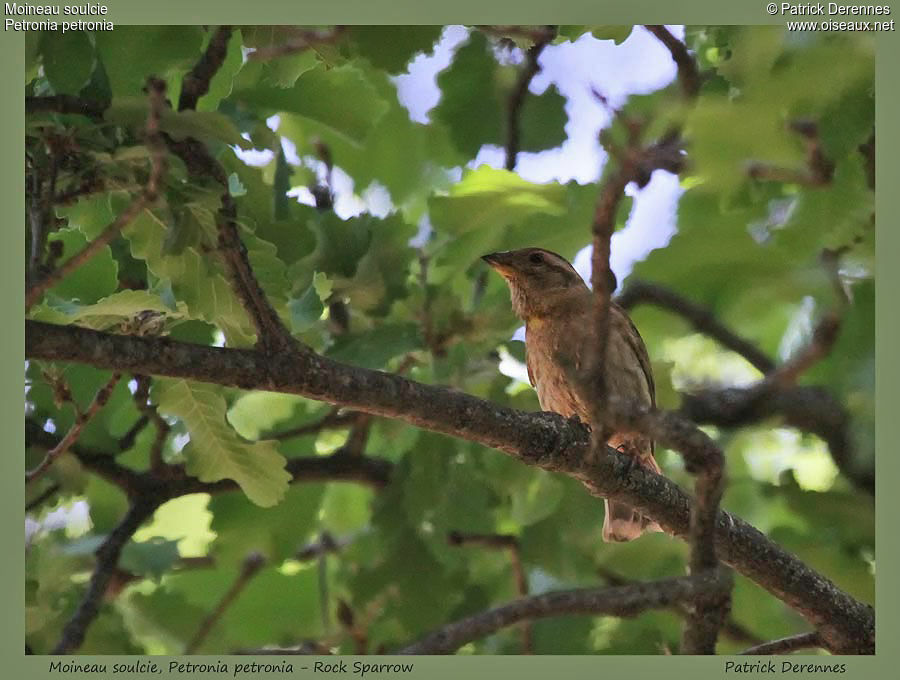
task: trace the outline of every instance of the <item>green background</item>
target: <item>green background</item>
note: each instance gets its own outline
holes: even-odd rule
[[[107,19],[119,24],[264,23],[375,23],[384,24],[433,23],[524,24],[547,23],[666,23],[747,24],[782,23],[784,19],[767,15],[764,1],[728,6],[709,0],[676,4],[638,0],[623,4],[607,0],[564,0],[552,9],[531,0],[494,0],[489,4],[467,0],[433,8],[409,0],[386,2],[336,0],[296,3],[261,0],[251,3],[228,0],[198,0],[188,3],[161,2],[154,4],[110,3]],[[885,486],[900,476],[897,460],[885,442],[895,441],[898,427],[894,404],[898,404],[898,363],[889,351],[898,344],[898,316],[894,308],[894,280],[900,276],[891,266],[894,253],[899,252],[897,231],[892,226],[894,192],[881,190],[878,195],[877,305],[876,336],[878,365],[877,396],[878,508],[877,539],[882,577],[877,580],[879,653],[873,658],[847,658],[847,677],[874,677],[889,674],[895,646],[890,643],[897,626],[897,584],[890,575],[897,571],[897,532],[892,522],[900,499]],[[618,674],[711,677],[724,677],[725,658],[603,657],[545,657],[414,658],[415,672],[407,677],[493,677],[498,674],[543,678],[552,672],[575,678]],[[18,224],[24,212],[24,179],[22,169],[23,110],[22,85],[24,35],[6,31],[3,42],[3,144],[4,200],[9,234],[4,255],[9,260],[1,270],[6,318],[21,318],[24,310],[23,231]],[[2,334],[5,396],[3,416],[10,452],[2,458],[12,493],[2,494],[7,507],[4,529],[11,547],[3,564],[9,610],[21,613],[23,556],[21,550],[23,493],[20,451],[24,445],[21,421],[24,346],[21,326]],[[897,130],[888,123],[900,119],[896,86],[900,49],[896,32],[877,35],[877,170],[881,187],[893,186],[897,179]],[[43,677],[49,674],[50,657],[24,657],[22,647],[23,621],[15,616],[5,619],[5,634],[1,636],[8,671],[12,677]],[[296,675],[312,674],[298,669],[313,662],[305,657],[292,657]],[[118,657],[95,657],[111,666]],[[78,663],[89,663],[92,657],[78,657]],[[385,656],[365,661],[388,661]],[[165,657],[154,659],[166,667]],[[817,661],[838,661],[818,656]],[[350,665],[355,657],[342,657]]]

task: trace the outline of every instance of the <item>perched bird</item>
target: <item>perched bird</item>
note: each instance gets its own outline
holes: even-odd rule
[[[520,250],[492,253],[481,258],[505,279],[509,287],[513,310],[526,324],[526,362],[530,381],[536,390],[541,408],[568,417],[576,416],[585,423],[591,423],[592,407],[584,401],[583,390],[575,389],[572,384],[573,371],[580,371],[596,336],[593,294],[569,262],[557,254],[538,248],[525,248]],[[611,302],[610,310],[605,379],[607,394],[642,404],[655,406],[655,390],[648,353],[637,330],[623,309]],[[628,541],[638,537],[644,531],[660,531],[660,526],[621,502],[605,500],[606,513],[602,534],[605,541]],[[633,432],[614,432],[607,443],[657,473],[661,472],[653,456],[654,444],[650,439]]]

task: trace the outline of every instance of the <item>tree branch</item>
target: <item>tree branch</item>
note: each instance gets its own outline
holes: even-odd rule
[[[250,60],[265,61],[302,52],[317,45],[333,44],[339,39],[345,30],[345,26],[336,26],[331,29],[325,30],[318,29],[298,30],[296,35],[286,42],[279,45],[273,45],[257,48],[246,56]]]
[[[724,621],[721,630],[722,634],[737,642],[755,645],[761,644],[764,640],[730,617]],[[595,568],[598,574],[609,586],[619,586],[635,584],[640,581],[628,579],[602,565]],[[680,603],[673,606],[672,610],[684,618],[691,615],[692,608],[690,603]]]
[[[74,446],[70,451],[83,465],[133,497],[148,495],[161,497],[166,500],[194,493],[220,493],[239,490],[239,486],[233,480],[225,479],[215,482],[202,482],[186,473],[183,465],[170,465],[159,471],[138,472],[118,463],[112,454],[90,451]],[[336,453],[328,456],[313,456],[289,458],[285,468],[292,478],[290,483],[341,481],[364,484],[376,489],[383,488],[389,483],[394,464],[385,459]],[[25,420],[26,440],[27,444],[51,448],[58,445],[59,440],[56,436],[45,431],[36,422]]]
[[[698,95],[700,87],[700,77],[697,64],[684,43],[680,41],[663,25],[645,25],[646,29],[662,43],[670,53],[677,68],[679,81],[686,96],[692,99]]]
[[[526,414],[452,390],[422,384],[396,375],[346,365],[312,353],[300,355],[267,354],[252,350],[207,347],[160,338],[120,336],[72,326],[60,326],[27,320],[25,325],[27,358],[78,362],[119,371],[184,378],[245,389],[259,389],[293,394],[404,421],[409,424],[475,442],[503,451],[527,464],[565,473],[585,483],[591,493],[621,501],[657,521],[666,532],[683,538],[688,533],[691,502],[684,492],[669,480],[630,464],[630,459],[612,450],[595,462],[587,459],[588,436],[586,430],[553,413]],[[830,650],[846,653],[872,653],[874,649],[874,612],[734,515],[719,510],[716,525],[716,548],[718,557],[798,611],[821,633]]]
[[[693,602],[704,599],[709,593],[730,586],[717,580],[714,574],[707,573],[683,578],[624,586],[552,592],[520,599],[507,604],[444,626],[426,636],[417,642],[402,649],[397,653],[419,655],[452,653],[463,645],[521,621],[575,614],[633,617],[648,609],[670,607],[680,602]]]
[[[525,53],[525,62],[519,73],[515,84],[508,98],[506,128],[507,133],[505,165],[506,170],[514,171],[520,147],[520,115],[531,82],[540,70],[539,58],[544,49],[556,36],[556,27],[548,26],[536,33],[534,43]]]
[[[190,174],[210,178],[222,187],[221,206],[217,215],[218,247],[232,288],[253,323],[257,336],[257,345],[266,352],[295,352],[306,351],[305,347],[292,337],[265,295],[251,267],[245,246],[241,241],[237,219],[237,206],[229,189],[228,176],[225,170],[202,143],[191,137],[178,141],[167,139],[169,149],[184,162]],[[206,74],[212,70],[218,59],[218,52],[226,48],[230,29],[222,28],[214,38],[209,49],[186,77],[184,87],[195,88],[203,84],[196,74]],[[182,101],[185,105],[196,104],[196,99],[192,96]]]
[[[199,98],[207,93],[212,79],[221,67],[225,59],[232,30],[231,26],[220,26],[210,40],[206,50],[200,59],[191,70],[184,76],[177,111],[192,110],[196,108]]]
[[[719,504],[724,490],[724,457],[720,449],[695,426],[670,414],[647,413],[646,407],[625,402],[620,395],[608,392],[605,382],[610,309],[614,278],[609,265],[611,236],[615,228],[617,210],[627,184],[638,179],[640,162],[648,152],[641,142],[644,121],[617,115],[628,134],[625,148],[607,145],[611,161],[617,164],[605,180],[595,210],[593,224],[592,281],[596,327],[594,356],[585,361],[585,376],[592,382],[593,393],[589,402],[594,405],[591,457],[596,459],[606,449],[607,427],[613,427],[615,431],[635,431],[678,451],[685,458],[687,471],[696,476],[695,497],[690,516],[690,573],[695,575],[720,569],[716,553],[715,528]],[[719,630],[730,609],[730,591],[696,602],[684,628],[682,651],[688,654],[714,654]]]
[[[50,96],[25,96],[25,115],[44,113],[75,114],[83,115],[94,120],[102,120],[106,105],[99,102],[70,95],[59,94]]]
[[[25,484],[30,483],[42,476],[60,456],[64,454],[75,444],[83,429],[107,402],[113,390],[121,378],[121,373],[114,372],[106,384],[99,389],[92,400],[86,411],[77,413],[75,421],[66,434],[53,448],[49,450],[43,460],[32,470],[25,473]]]
[[[204,619],[193,637],[186,646],[184,654],[194,654],[220,619],[237,598],[247,585],[265,564],[265,558],[259,553],[254,552],[248,555],[243,561],[241,570],[232,585],[209,615]]]
[[[783,380],[777,389],[759,384],[744,388],[708,389],[692,393],[682,393],[681,414],[692,422],[723,427],[735,427],[757,423],[769,418],[779,416],[790,426],[816,435],[825,441],[838,469],[859,489],[874,496],[874,475],[872,470],[862,470],[855,467],[853,445],[849,432],[849,418],[845,410],[824,388],[813,386],[792,386],[789,380]],[[775,373],[777,367],[774,361],[752,343],[736,334],[718,321],[712,311],[685,298],[666,287],[637,280],[628,285],[615,301],[629,311],[639,304],[651,304],[672,312],[686,319],[694,329],[716,340],[725,347],[739,354],[766,376]],[[825,355],[836,338],[836,315],[830,314],[825,316],[814,336],[813,347],[798,355],[789,371],[796,376],[798,370]]]
[[[86,262],[106,246],[148,205],[153,203],[157,198],[166,168],[164,148],[159,126],[162,113],[166,105],[164,81],[151,77],[147,82],[149,109],[146,130],[146,144],[150,151],[151,165],[149,178],[141,194],[132,201],[95,239],[53,271],[35,280],[26,293],[25,303],[26,311],[38,301],[44,293]]]
[[[786,654],[802,649],[824,647],[823,643],[820,636],[817,632],[809,632],[770,641],[751,647],[739,653],[742,655],[763,655]]]
[[[122,549],[142,523],[152,516],[161,500],[145,497],[131,504],[124,518],[113,530],[96,552],[96,564],[88,585],[87,591],[77,609],[65,626],[60,639],[52,653],[57,654],[65,654],[74,651],[82,644],[88,627],[99,612],[101,601],[114,574]]]
[[[666,287],[642,281],[630,281],[624,291],[616,297],[616,303],[628,311],[641,304],[650,304],[674,313],[688,321],[695,330],[716,340],[725,347],[735,352],[744,358],[762,373],[766,375],[775,369],[775,362],[752,343],[740,337],[721,323],[711,310],[693,302]]]
[[[453,546],[475,545],[491,549],[508,551],[517,594],[522,598],[526,597],[529,591],[527,578],[522,561],[519,541],[514,535],[496,534],[471,534],[454,531],[450,531],[447,536],[448,543]],[[530,620],[525,620],[521,625],[522,641],[522,654],[534,654],[533,630]]]

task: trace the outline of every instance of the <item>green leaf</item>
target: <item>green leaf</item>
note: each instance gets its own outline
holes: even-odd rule
[[[145,261],[149,270],[160,279],[169,282],[176,297],[184,302],[191,317],[201,319],[221,328],[230,346],[251,345],[254,332],[246,313],[234,295],[229,284],[216,267],[216,262],[193,247],[187,247],[178,255],[166,253],[163,245],[170,228],[156,213],[145,210],[122,232],[130,242],[131,252],[134,257]]]
[[[69,226],[78,228],[84,235],[86,239],[93,240],[115,219],[110,203],[108,194],[79,200],[69,206],[60,206],[55,209],[58,217],[68,220]]]
[[[305,483],[291,486],[282,501],[273,508],[264,508],[251,505],[241,494],[224,494],[213,497],[208,506],[214,517],[210,527],[217,535],[212,547],[215,554],[227,564],[235,564],[252,552],[258,552],[275,563],[291,558],[299,548],[309,542],[319,527],[319,514],[326,485]]]
[[[387,104],[366,80],[362,71],[351,64],[329,69],[320,65],[301,74],[292,88],[266,87],[260,84],[252,89],[245,88],[234,92],[234,97],[246,105],[281,113],[293,113],[324,125],[351,143],[362,144],[374,126],[387,109]]]
[[[422,341],[418,325],[410,322],[400,324],[383,324],[365,332],[345,334],[338,337],[334,344],[325,354],[332,359],[368,368],[383,368],[389,360],[421,347]]]
[[[58,94],[77,94],[87,83],[94,68],[95,57],[93,45],[87,33],[83,31],[73,31],[59,32],[43,31],[40,38],[40,50],[45,75]]]
[[[315,51],[307,50],[298,54],[281,57],[266,62],[263,75],[264,81],[276,87],[283,88],[292,88],[299,77],[308,71],[316,67],[320,61]]]
[[[65,324],[77,322],[79,325],[100,330],[112,328],[144,311],[154,311],[166,314],[167,318],[178,319],[183,316],[183,311],[173,310],[157,295],[148,291],[138,290],[124,290],[100,299],[95,304],[83,305],[55,297],[48,297],[42,304],[35,307],[29,314],[29,318],[55,323]]]
[[[180,113],[167,108],[162,114],[160,120],[160,129],[178,140],[190,137],[206,142],[220,142],[246,149],[252,148],[252,144],[242,137],[236,126],[229,118],[217,112],[187,110]],[[148,105],[146,97],[117,97],[104,113],[104,120],[113,124],[140,127],[146,124]]]
[[[191,68],[200,55],[203,37],[202,29],[198,26],[139,26],[117,25],[115,31],[100,31],[95,34],[96,48],[107,72],[112,90],[117,96],[140,95],[146,83],[147,77],[153,75],[169,80],[169,100],[176,101],[180,85],[180,76]]]
[[[92,304],[114,292],[118,286],[118,268],[108,246],[102,246],[98,252],[49,290],[57,298],[67,298],[85,304]],[[74,255],[82,251],[87,245],[87,241],[79,230],[71,228],[56,230],[47,240],[53,242],[58,241],[63,244],[63,252],[60,262],[64,262]]]
[[[282,499],[291,477],[284,469],[285,461],[274,442],[246,442],[227,424],[225,401],[214,387],[180,380],[161,380],[154,383],[153,396],[161,412],[181,418],[191,435],[191,439],[183,451],[187,460],[186,471],[204,482],[213,482],[228,478],[235,480],[250,500],[263,507],[275,505]]]
[[[574,42],[585,33],[591,33],[593,37],[599,40],[613,40],[616,45],[618,45],[625,41],[630,35],[634,27],[630,25],[602,25],[596,26],[584,25],[559,26],[558,35],[562,38],[566,38]]]
[[[231,94],[234,80],[243,65],[242,36],[240,30],[234,30],[228,43],[226,55],[222,64],[211,79],[207,93],[200,98],[197,104],[197,111],[216,111],[221,101]],[[210,39],[215,33],[211,29],[207,35]]]
[[[453,186],[447,196],[435,197],[429,202],[434,229],[457,236],[478,229],[498,229],[537,214],[562,215],[565,209],[566,201],[566,191],[564,187],[555,183],[539,184],[528,182],[515,173],[485,165],[476,169],[467,171],[460,182]]]
[[[521,139],[521,151],[532,152],[537,152],[559,146],[566,140],[565,126],[568,119],[565,110],[566,99],[560,95],[555,86],[551,85],[542,95],[527,94],[523,102],[520,121]]]
[[[139,542],[134,541],[128,542],[122,552],[119,566],[128,571],[139,575],[148,574],[158,578],[171,568],[179,557],[178,541],[168,540],[159,537],[155,537],[148,540]]]
[[[343,44],[348,46],[348,50],[368,59],[373,66],[392,74],[402,72],[415,54],[431,51],[442,30],[441,26],[411,26],[350,26],[347,31],[349,39]]]
[[[300,333],[306,331],[320,321],[325,308],[324,304],[331,294],[332,284],[324,273],[316,272],[313,277],[313,281],[300,297],[291,299],[288,304],[293,332]]]
[[[372,239],[372,217],[365,215],[343,221],[332,212],[318,214],[311,222],[310,226],[316,231],[318,238],[318,247],[316,251],[316,267],[326,274],[345,277],[354,277],[359,261],[368,250]]]
[[[238,397],[228,410],[227,419],[239,435],[251,440],[255,440],[274,429],[277,424],[286,420],[292,416],[298,404],[304,401],[301,397],[271,392],[254,391],[245,393]]]
[[[497,64],[490,51],[486,37],[479,31],[474,31],[467,42],[459,48],[450,67],[438,75],[437,82],[442,94],[440,102],[433,112],[434,119],[446,125],[450,133],[452,141],[466,158],[473,158],[484,144],[499,143],[502,135],[501,110],[501,99],[495,83],[495,72]]]
[[[413,200],[412,212],[421,211],[424,197],[438,186],[448,183],[444,169],[462,163],[463,159],[453,147],[446,128],[440,123],[420,124],[412,122],[406,109],[398,101],[396,87],[382,71],[366,70],[366,77],[388,105],[387,113],[381,116],[363,144],[353,143],[324,125],[308,119],[290,115],[282,116],[278,131],[296,144],[300,154],[317,155],[316,145],[319,141],[327,144],[335,163],[353,178],[358,191],[376,181],[389,191],[396,206]],[[412,219],[418,219],[419,213]]]

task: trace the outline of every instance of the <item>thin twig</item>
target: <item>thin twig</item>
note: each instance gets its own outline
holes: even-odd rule
[[[338,407],[336,407],[318,421],[281,432],[268,434],[259,438],[264,439],[273,439],[281,441],[285,440],[319,433],[324,430],[333,429],[340,429],[351,426],[356,420],[357,414],[353,412],[344,411]]]
[[[26,472],[25,479],[26,484],[30,483],[44,475],[56,460],[68,451],[77,440],[83,429],[100,410],[104,407],[121,377],[120,373],[114,372],[108,381],[97,392],[86,410],[77,414],[75,421],[61,441],[53,448],[49,450],[43,460],[31,471]]]
[[[814,121],[803,119],[796,119],[789,122],[788,128],[802,137],[806,145],[807,154],[806,167],[800,170],[782,167],[763,162],[751,161],[746,164],[746,171],[749,177],[760,180],[788,183],[815,188],[829,185],[833,181],[834,163],[826,157],[822,148],[818,127]]]
[[[58,482],[55,482],[49,486],[37,496],[25,505],[25,511],[28,512],[38,507],[54,495],[60,490],[61,486]]]
[[[475,545],[495,549],[505,550],[509,552],[510,562],[512,569],[516,591],[520,597],[526,597],[529,592],[527,576],[525,572],[521,557],[521,548],[518,540],[514,535],[496,534],[472,534],[452,531],[447,534],[447,542],[452,546]],[[521,625],[522,643],[522,654],[534,654],[533,627],[530,620],[524,620]]]
[[[35,280],[26,293],[26,311],[32,307],[48,289],[52,287],[85,263],[116,238],[122,229],[128,225],[146,207],[156,201],[165,172],[165,149],[159,126],[161,117],[166,105],[165,96],[165,82],[159,79],[150,77],[147,82],[149,109],[146,127],[146,144],[150,151],[151,167],[149,178],[141,194],[132,201],[95,239],[53,271]]]
[[[689,602],[700,600],[722,587],[713,573],[668,580],[624,586],[552,592],[520,599],[507,604],[446,625],[427,635],[417,642],[399,650],[398,654],[451,654],[463,645],[521,621],[566,615],[600,615],[632,617],[650,609],[667,608],[678,602]]]
[[[157,407],[149,403],[149,395],[151,380],[149,376],[135,375],[137,386],[133,395],[136,406],[143,416],[153,423],[156,429],[156,435],[150,450],[150,466],[151,470],[158,472],[164,468],[163,451],[166,439],[171,429],[169,424],[158,412]]]
[[[674,313],[688,321],[695,330],[716,340],[722,345],[743,357],[763,374],[767,374],[775,370],[775,362],[751,342],[739,336],[721,323],[710,309],[693,302],[673,291],[662,286],[641,281],[632,281],[616,299],[616,303],[628,311],[640,304],[650,304]]]
[[[800,376],[813,365],[828,355],[837,339],[841,325],[841,316],[836,312],[832,311],[825,314],[820,320],[813,331],[811,341],[800,351],[773,372],[768,378],[768,382],[782,389],[795,383]]]
[[[113,577],[122,549],[142,523],[152,515],[160,503],[159,499],[145,498],[133,501],[121,522],[116,526],[96,552],[96,564],[84,596],[76,611],[64,627],[60,640],[54,649],[52,654],[66,654],[77,650],[83,642],[88,627],[97,616],[103,598]]]
[[[676,65],[680,84],[687,98],[696,98],[700,88],[700,76],[696,61],[690,53],[685,44],[680,41],[663,25],[645,25],[646,29],[662,43],[670,53]]]
[[[540,72],[539,58],[544,49],[555,37],[557,32],[555,27],[547,26],[541,31],[537,32],[534,44],[526,50],[524,65],[520,70],[515,84],[508,98],[506,127],[507,137],[505,148],[506,157],[505,162],[505,168],[512,172],[515,168],[520,147],[520,116],[531,81]]]
[[[146,414],[142,414],[122,437],[118,441],[117,447],[119,454],[127,451],[133,447],[138,436],[146,427],[149,423],[150,419]]]
[[[813,631],[770,641],[751,647],[739,653],[742,655],[763,655],[786,654],[802,649],[815,648],[821,648],[825,646],[818,632]]]
[[[191,110],[195,109],[199,99],[209,91],[210,82],[221,67],[227,55],[228,44],[233,29],[229,26],[220,26],[210,39],[206,50],[200,59],[188,73],[184,76],[178,106],[178,111]]]
[[[254,552],[248,555],[243,561],[241,569],[237,577],[229,589],[223,596],[217,605],[201,623],[195,634],[185,648],[184,654],[194,654],[209,634],[214,626],[229,608],[252,579],[265,564],[265,558],[259,553]]]
[[[322,554],[334,554],[339,552],[353,541],[353,537],[347,537],[340,539],[333,538],[329,532],[322,532],[318,540],[305,545],[298,549],[294,554],[292,559],[302,562],[312,561],[316,559]]]
[[[302,52],[314,46],[333,44],[341,37],[345,30],[345,26],[336,26],[331,29],[325,30],[314,29],[304,30],[298,30],[295,36],[281,44],[257,48],[246,56],[250,60],[265,61]]]

